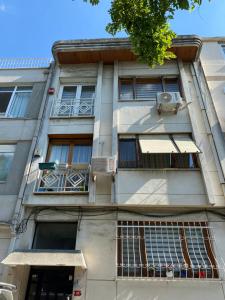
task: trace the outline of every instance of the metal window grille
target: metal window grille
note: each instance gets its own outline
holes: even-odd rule
[[[152,221],[148,222],[136,221],[119,221],[117,229],[117,271],[118,277],[127,277],[176,279],[186,279],[190,278],[199,279],[215,279],[219,278],[219,271],[224,271],[224,265],[221,259],[215,257],[213,246],[215,243],[208,226],[206,222],[166,222]]]

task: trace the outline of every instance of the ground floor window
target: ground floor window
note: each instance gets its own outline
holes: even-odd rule
[[[146,222],[134,221],[119,221],[117,232],[117,266],[118,276],[127,277],[156,277],[179,278],[199,278],[203,279],[210,278],[218,278],[218,270],[213,248],[212,240],[207,222],[162,222],[150,221]]]

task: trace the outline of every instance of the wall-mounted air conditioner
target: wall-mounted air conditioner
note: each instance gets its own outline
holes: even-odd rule
[[[114,174],[116,171],[116,166],[115,159],[112,157],[93,157],[91,161],[91,171],[93,175],[101,174],[110,175]]]
[[[177,112],[179,108],[182,104],[182,97],[181,97],[179,92],[159,92],[161,93],[157,93],[157,109],[159,114],[161,114],[163,112],[172,112],[177,113]]]

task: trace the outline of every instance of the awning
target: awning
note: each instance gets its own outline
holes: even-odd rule
[[[142,153],[178,153],[178,151],[175,146],[171,139],[170,139],[169,135],[140,135],[139,137],[139,141]]]
[[[174,142],[175,142],[181,154],[182,153],[199,153],[201,152],[189,135],[173,135]]]
[[[48,250],[44,251],[40,250],[18,250],[9,254],[1,263],[6,265],[13,266],[21,265],[38,266],[71,266],[80,267],[86,270],[86,264],[82,252],[78,250],[74,251],[60,251]]]

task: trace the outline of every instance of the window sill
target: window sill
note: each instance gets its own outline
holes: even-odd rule
[[[156,103],[157,102],[155,98],[155,100],[151,99],[131,99],[127,100],[129,99],[126,100],[118,99],[118,102],[152,102]]]
[[[50,116],[49,120],[50,119],[54,119],[52,120],[59,119],[93,119],[96,117],[93,115],[88,116],[84,115],[86,116]]]
[[[3,181],[0,181],[0,184],[6,184],[7,182],[7,180]]]
[[[33,118],[19,117],[12,117],[0,116],[0,120],[35,120],[38,118]]]
[[[160,168],[162,169],[156,168],[118,168],[118,171],[200,171],[200,168]]]
[[[139,281],[158,282],[167,282],[165,283],[172,282],[210,282],[215,282],[222,281],[222,279],[220,278],[178,278],[172,278],[148,277],[116,277],[116,281]]]
[[[89,193],[89,191],[85,191],[69,192],[58,192],[54,191],[50,192],[52,191],[40,192],[36,191],[32,193],[35,195],[88,195]]]

